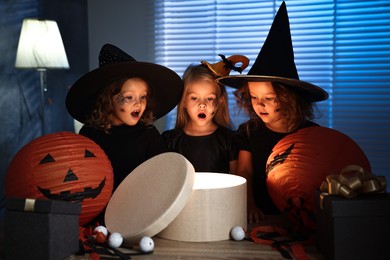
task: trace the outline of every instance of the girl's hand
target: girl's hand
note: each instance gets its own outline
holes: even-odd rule
[[[257,224],[264,220],[264,215],[262,211],[258,208],[255,206],[254,206],[248,209],[248,224]]]

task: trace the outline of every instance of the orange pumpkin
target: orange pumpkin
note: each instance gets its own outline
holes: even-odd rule
[[[102,149],[93,141],[81,135],[69,132],[57,132],[59,133],[50,134],[37,138],[26,145],[14,156],[8,168],[5,181],[6,196],[10,197],[62,200],[73,202],[78,202],[82,204],[82,210],[80,215],[79,224],[81,226],[89,222],[101,212],[107,204],[112,194],[113,186],[113,172],[111,164],[108,158]]]
[[[371,166],[366,156],[362,150],[352,139],[338,131],[324,127],[315,126],[302,129],[285,137],[276,144],[267,161],[267,186],[270,195],[277,207],[283,212],[287,213],[292,224],[295,229],[315,229],[315,190],[320,188],[321,184],[326,178],[326,176],[333,174],[339,174],[344,167],[352,164],[359,165],[367,171],[371,172]]]

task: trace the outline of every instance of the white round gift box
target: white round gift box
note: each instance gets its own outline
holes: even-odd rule
[[[230,237],[230,231],[235,226],[240,226],[247,230],[247,204],[246,200],[247,192],[245,179],[236,175],[219,173],[203,172],[196,172],[194,185],[192,194],[184,208],[180,213],[158,236],[164,238],[174,240],[192,242],[202,242],[228,240]]]
[[[246,179],[235,175],[218,173],[195,173],[193,166],[185,157],[177,153],[167,152],[156,156],[146,161],[131,172],[122,182],[115,191],[109,201],[105,213],[105,224],[109,232],[119,232],[123,237],[125,243],[138,243],[141,238],[145,236],[152,237],[156,235],[168,239],[182,241],[200,241],[198,242],[225,240],[230,239],[229,234],[232,227],[239,225],[246,229]]]

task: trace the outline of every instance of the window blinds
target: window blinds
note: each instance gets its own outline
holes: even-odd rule
[[[387,161],[390,155],[390,1],[382,1],[320,0],[316,1],[300,0],[285,0],[289,17],[296,64],[300,79],[307,81],[322,87],[329,93],[330,99],[317,104],[319,118],[315,121],[321,125],[333,128],[349,136],[358,143],[370,160],[373,174],[386,176],[390,179]],[[212,62],[220,61],[218,54],[229,56],[235,54],[245,54],[251,61],[248,68],[242,73],[246,74],[256,58],[267,35],[276,13],[282,1],[252,0],[243,1],[235,0],[155,0],[152,5],[154,26],[152,35],[154,62],[167,66],[182,75],[187,66],[192,63],[198,64],[202,59]],[[236,127],[246,119],[245,115],[237,110],[231,88],[227,88],[230,97],[229,104],[231,115]],[[175,110],[169,114],[166,129],[174,128]]]
[[[332,127],[348,135],[358,142],[369,158],[374,174],[381,175],[387,174],[387,179],[389,184],[390,175],[388,159],[390,155],[390,1],[350,1],[344,0],[336,2],[335,9],[335,16],[333,86],[333,101]]]

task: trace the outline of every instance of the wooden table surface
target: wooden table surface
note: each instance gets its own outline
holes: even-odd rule
[[[138,247],[134,246],[134,249],[127,249],[130,247],[122,247],[118,249],[122,252],[129,255],[133,259],[141,259],[145,260],[152,259],[262,259],[275,260],[284,259],[278,251],[267,245],[259,244],[247,240],[239,241],[230,240],[213,242],[186,242],[169,240],[157,237],[153,237],[155,245],[153,253],[137,255],[131,255],[131,254],[139,252]],[[317,253],[315,246],[311,245],[312,246],[305,246],[305,252],[310,259],[317,260],[324,260],[324,257]],[[88,254],[83,256],[71,256],[65,259],[67,260],[76,260],[89,259]],[[101,255],[101,259],[120,259],[117,257],[111,257],[107,255]]]
[[[235,259],[266,259],[271,260],[284,259],[278,251],[267,245],[257,244],[248,240],[236,241],[230,240],[211,242],[190,242],[176,241],[160,238],[154,235],[153,240],[155,244],[153,252],[149,254],[133,255],[131,254],[140,252],[137,245],[125,245],[119,249],[122,253],[129,254],[132,259],[142,259],[146,260],[151,259]],[[309,245],[305,245],[305,251],[308,257],[313,260],[324,260],[325,258],[317,252],[315,244],[311,244]],[[90,255],[72,255],[63,260],[79,260],[90,259]],[[5,259],[3,258],[4,250],[4,238],[0,232],[0,260]],[[111,257],[107,255],[101,255],[101,259],[120,259],[117,257]],[[0,220],[0,231],[3,231],[3,226]],[[269,220],[267,224],[276,224]]]
[[[279,252],[268,245],[254,243],[253,241],[247,240],[237,241],[229,240],[210,242],[187,242],[170,240],[154,236],[153,239],[155,246],[152,254],[130,255],[132,259],[138,259],[142,260],[157,259],[226,259],[255,259],[276,260],[285,259]],[[322,255],[318,253],[314,241],[313,242],[304,246],[306,255],[312,260],[326,260]],[[257,225],[275,225],[279,226],[287,220],[283,217],[279,216],[266,216],[265,220]],[[118,249],[125,254],[139,253],[138,245],[126,245]],[[65,260],[80,260],[89,259],[89,256],[85,255],[86,256],[71,256]],[[114,258],[107,256],[101,256],[101,260]],[[249,231],[256,225],[251,225],[247,227]],[[117,256],[115,259],[119,259]]]

